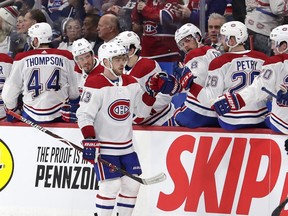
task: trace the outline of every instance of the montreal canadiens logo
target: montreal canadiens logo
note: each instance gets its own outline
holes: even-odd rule
[[[153,22],[149,21],[147,21],[146,23],[145,21],[144,27],[144,31],[145,35],[153,35],[157,34],[157,24]]]
[[[108,107],[108,110],[109,116],[115,120],[119,121],[123,121],[127,119],[130,115],[130,100],[120,99],[115,101]]]

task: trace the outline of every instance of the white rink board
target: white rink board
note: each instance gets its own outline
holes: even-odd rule
[[[220,216],[233,215],[270,216],[275,207],[280,203],[281,197],[286,197],[288,192],[288,157],[283,147],[286,135],[269,134],[269,130],[258,130],[262,133],[222,133],[224,130],[210,129],[214,132],[196,130],[178,129],[166,131],[157,127],[141,128],[134,130],[135,145],[143,171],[142,177],[151,177],[163,171],[167,176],[167,181],[158,184],[147,186],[141,186],[133,216],[160,216],[164,215],[183,216]],[[14,161],[14,172],[6,187],[0,189],[0,216],[92,216],[95,211],[95,196],[97,192],[97,185],[94,180],[93,167],[89,164],[82,163],[81,154],[76,154],[75,150],[52,137],[33,128],[17,124],[17,126],[10,126],[0,125],[0,138],[10,148]],[[79,128],[49,128],[47,129],[79,145],[82,138]],[[5,167],[0,170],[0,184],[3,178]],[[5,164],[4,157],[0,153],[0,164]],[[284,210],[283,215],[288,215],[288,210]]]

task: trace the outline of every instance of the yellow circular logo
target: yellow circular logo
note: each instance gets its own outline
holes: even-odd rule
[[[10,150],[6,144],[0,139],[0,191],[2,191],[8,184],[13,174],[14,166],[13,156],[12,155]]]

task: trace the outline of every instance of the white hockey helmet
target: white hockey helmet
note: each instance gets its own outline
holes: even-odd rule
[[[199,45],[201,43],[202,35],[200,29],[191,23],[187,23],[183,25],[178,29],[176,30],[175,35],[175,40],[177,44],[179,47],[180,49],[180,45],[179,42],[183,39],[191,35],[196,41]]]
[[[238,45],[239,44],[244,43],[248,38],[248,33],[247,28],[242,22],[236,21],[232,21],[225,23],[221,26],[220,30],[220,34],[225,36],[227,42],[229,40],[231,36],[234,36],[237,44],[234,46],[232,48]],[[230,45],[229,47],[231,47]]]
[[[137,50],[141,50],[140,39],[138,35],[135,32],[131,31],[125,31],[120,33],[114,38],[113,42],[119,43],[119,44],[123,46],[129,51],[130,47],[130,45],[134,45],[135,46]]]
[[[75,60],[75,61],[77,60],[77,56],[79,56],[86,53],[91,52],[93,56],[94,54],[91,44],[84,38],[80,38],[82,39],[79,39],[73,42],[72,47],[72,53]]]
[[[274,41],[275,41],[275,46],[278,47],[279,47],[279,46],[281,42],[286,42],[288,45],[288,24],[284,25],[281,25],[273,29],[270,34],[270,39]]]
[[[39,42],[39,44],[50,43],[51,43],[52,39],[52,29],[50,25],[47,23],[43,22],[41,23],[37,23],[31,26],[28,30],[28,35],[32,40],[33,42],[34,38],[37,38]]]
[[[112,58],[118,56],[127,54],[125,47],[115,42],[109,42],[102,44],[99,48],[98,53],[98,57],[100,61],[100,63],[104,66],[105,66],[103,61],[105,60],[103,59],[107,59],[111,62],[112,62]]]

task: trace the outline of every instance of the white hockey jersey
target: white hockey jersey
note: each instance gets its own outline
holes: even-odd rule
[[[201,48],[195,49],[191,51],[186,55],[184,60],[185,66],[187,66],[196,78],[195,80],[194,78],[194,83],[196,83],[202,86],[204,86],[208,73],[208,68],[211,61],[217,57],[221,55],[221,53],[213,48],[209,46],[202,46]],[[204,116],[212,117],[216,117],[217,116],[215,111],[211,109],[210,105],[206,106],[205,103],[200,102],[195,96],[188,91],[186,100],[184,103],[186,107]]]
[[[256,3],[257,3],[257,7],[249,11],[247,11],[246,19],[245,20],[245,24],[247,28],[255,32],[268,36],[270,35],[271,30],[283,23],[283,18],[285,14],[287,15],[287,9],[287,4],[288,2],[285,0],[257,0]]]
[[[209,70],[205,88],[203,88],[197,84],[193,85],[190,91],[201,103],[211,107],[216,98],[228,92],[233,93],[237,92],[252,84],[254,78],[260,74],[264,61],[268,57],[260,52],[247,50],[240,52],[232,52],[224,54],[212,61],[209,66]],[[264,121],[265,114],[267,113],[267,110],[265,101],[260,101],[257,103],[251,103],[239,110],[228,113],[223,116],[219,116],[218,118],[227,125],[226,129],[231,129],[235,125],[245,125],[258,124]]]
[[[165,94],[160,93],[156,95],[156,100],[152,108],[150,115],[146,118],[142,118],[136,115],[134,117],[134,124],[148,125],[152,125],[161,126],[173,116],[175,108],[171,101],[172,101],[172,96]],[[128,69],[126,65],[124,73],[133,76],[137,80],[141,87],[144,94],[145,90],[145,84],[149,77],[156,73],[162,72],[161,68],[156,61],[151,59],[139,57],[136,63],[132,68]]]
[[[9,56],[5,54],[1,53],[0,54],[0,90],[0,121],[6,118],[6,112],[4,108],[4,103],[2,99],[2,91],[4,84],[10,73],[12,67],[13,59]]]
[[[5,83],[2,94],[3,100],[9,110],[17,107],[17,98],[20,93],[23,93],[23,111],[36,121],[43,122],[50,121],[61,116],[60,109],[64,102],[68,99],[76,99],[79,95],[74,68],[75,64],[71,53],[65,50],[51,49],[37,49],[17,54],[14,60],[10,76]]]
[[[265,62],[263,66],[263,71],[261,75],[255,79],[252,85],[240,91],[239,93],[245,102],[247,104],[251,104],[260,101],[268,97],[267,93],[261,90],[262,87],[265,87],[276,95],[280,88],[280,84],[288,85],[288,54],[281,54],[268,58]],[[288,107],[282,107],[277,104],[275,98],[272,98],[272,106],[271,111],[267,117],[271,118],[270,119],[270,123],[274,126],[280,131],[285,134],[288,134]]]
[[[133,113],[140,117],[144,117],[149,116],[152,106],[156,98],[150,97],[145,91],[144,95],[137,80],[131,76],[125,74],[119,77],[119,81],[113,82],[110,80],[102,73],[94,76],[88,76],[84,86],[80,102],[80,106],[77,112],[78,124],[81,129],[82,133],[85,138],[90,137],[95,137],[100,142],[101,154],[116,155],[123,155],[128,154],[134,151],[132,138],[133,136],[132,124],[133,118]]]

